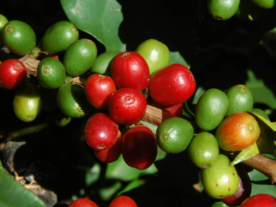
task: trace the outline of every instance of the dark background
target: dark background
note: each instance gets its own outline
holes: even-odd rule
[[[130,0],[117,0],[122,6],[124,20],[120,26],[119,34],[122,41],[127,44],[127,50],[135,50],[139,43],[149,38],[155,38],[166,44],[172,51],[178,51],[190,65],[198,85],[207,88],[214,87],[224,89],[232,85],[245,82],[247,78],[245,70],[249,67],[254,71],[258,78],[263,79],[268,86],[275,87],[276,67],[275,61],[259,43],[267,31],[273,29],[276,25],[276,14],[275,9],[271,9],[263,18],[256,22],[244,22],[234,17],[226,21],[217,21],[210,16],[205,5],[200,8],[199,1],[167,0],[142,0],[138,1]],[[59,200],[69,198],[73,195],[80,195],[78,190],[84,187],[84,174],[77,170],[77,166],[91,167],[95,162],[95,157],[92,150],[87,146],[83,139],[83,130],[87,117],[74,119],[66,127],[50,127],[40,132],[16,140],[26,140],[27,144],[31,146],[33,153],[32,161],[37,160],[46,160],[53,164],[57,171],[57,176],[54,181],[44,186],[53,190],[58,196]],[[198,181],[197,169],[187,158],[185,152],[176,155],[169,155],[163,160],[155,163],[161,175],[150,180],[149,185],[129,192],[132,197],[137,200],[138,206],[207,206],[214,201],[207,196],[197,194],[190,185]],[[35,31],[38,41],[42,36],[48,27],[60,20],[68,20],[60,5],[60,1],[56,0],[1,0],[0,13],[6,16],[9,20],[16,19],[28,23]],[[54,116],[61,113],[57,107],[53,112],[43,111],[33,123],[24,123],[18,120],[13,111],[12,104],[14,91],[0,90],[0,135],[36,124],[51,120]],[[103,185],[105,164],[101,164],[102,171],[100,179],[92,188],[96,188]],[[82,32],[80,37],[89,37],[96,42],[100,53],[104,52],[104,47],[92,37]],[[106,201],[101,201],[96,193],[89,196],[99,204],[106,205]],[[266,106],[259,104],[259,108],[266,108]],[[89,187],[85,192],[94,191]],[[273,112],[270,119],[275,120]]]

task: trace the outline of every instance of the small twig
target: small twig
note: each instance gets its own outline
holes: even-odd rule
[[[271,159],[260,154],[257,154],[246,160],[242,162],[248,166],[253,168],[264,174],[270,179],[272,184],[275,185],[276,185],[276,160]]]
[[[142,120],[153,124],[159,126],[162,122],[163,121],[169,118],[174,117],[175,116],[158,108],[148,105],[147,104],[146,114],[144,116]]]
[[[37,74],[37,69],[40,62],[40,61],[36,59],[30,58],[27,56],[23,56],[25,57],[21,58],[21,60],[26,67],[27,71],[28,74],[31,75],[36,76]]]
[[[7,135],[5,136],[1,136],[3,140],[4,139],[6,140],[4,141],[9,141],[18,137],[24,136],[27,135],[38,132],[44,129],[50,125],[50,123],[48,122],[46,123],[44,123],[32,126],[26,128],[20,129],[19,130],[7,133]]]

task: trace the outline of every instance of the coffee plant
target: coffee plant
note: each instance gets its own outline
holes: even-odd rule
[[[119,0],[1,0],[0,12],[0,206],[5,207],[138,207],[156,206],[167,207],[194,206],[215,207],[240,206],[276,206],[276,69],[276,9],[274,0],[203,0],[187,1],[173,0],[129,1]]]

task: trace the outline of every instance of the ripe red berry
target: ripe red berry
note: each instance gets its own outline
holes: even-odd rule
[[[109,98],[112,93],[116,91],[116,87],[114,82],[111,77],[105,75],[97,74],[92,74],[87,80],[85,84],[85,90],[86,96],[88,100],[95,108],[100,109],[107,109],[108,105]]]
[[[136,52],[127,52],[129,51],[120,53],[116,56],[114,58],[111,64],[111,76],[115,83],[118,88],[133,88],[138,90],[141,91],[147,88],[149,84],[150,78],[150,74],[148,65],[144,58],[138,53]]]
[[[91,200],[87,198],[79,198],[77,199],[68,206],[69,207],[98,207],[98,205]]]
[[[129,88],[121,88],[116,91],[110,96],[108,109],[109,107],[109,113],[112,119],[117,122],[122,124],[129,125],[134,124],[138,122],[144,117],[146,110],[147,106],[147,102],[146,99],[143,94],[139,91],[135,89]]]
[[[147,127],[143,125],[137,125],[126,132],[123,137],[122,144],[122,152],[123,158],[126,163],[128,166],[136,168],[140,170],[145,169],[151,166],[155,160],[155,159],[157,155],[157,144],[155,136],[151,130]]]
[[[101,150],[109,148],[115,143],[117,135],[118,135],[118,124],[112,120],[110,116],[107,114],[99,112],[91,116],[88,120],[85,126],[84,133],[85,139],[88,145],[95,150]]]
[[[153,74],[150,79],[149,90],[150,95],[154,101],[162,105],[173,105],[185,102],[187,100],[193,95],[196,88],[196,82],[192,73],[187,67],[181,64],[176,63],[168,66],[159,70]]]
[[[246,199],[240,206],[241,207],[276,207],[276,198],[274,196],[267,194],[258,194],[253,196],[252,196]]]
[[[137,205],[135,201],[131,198],[127,196],[123,195],[121,195],[117,197],[112,200],[108,207],[137,207]]]
[[[15,88],[19,85],[24,82],[27,76],[27,71],[25,66],[20,60],[14,59],[9,59],[5,61],[0,65],[0,86],[4,88],[9,89],[11,90]]]
[[[119,129],[115,144],[113,145],[109,148],[101,150],[94,150],[96,157],[101,161],[105,163],[110,163],[116,161],[120,156],[122,152],[122,146],[121,148],[122,140],[122,134]]]

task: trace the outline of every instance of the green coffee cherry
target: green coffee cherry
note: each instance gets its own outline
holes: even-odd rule
[[[238,84],[229,88],[226,92],[227,98],[228,96],[229,104],[228,109],[226,115],[228,116],[234,114],[234,113],[243,112],[249,111],[253,109],[253,103],[254,105],[252,93],[249,88],[244,85]]]
[[[250,0],[241,0],[238,8],[235,15],[241,20],[248,21],[257,21],[261,16],[265,14],[268,10],[265,9],[260,7],[256,4]]]
[[[79,32],[77,29],[71,22],[67,21],[59,21],[48,28],[44,35],[42,39],[42,48],[47,52],[50,54],[55,54],[63,52],[74,42],[79,39]]]
[[[92,106],[88,101],[86,97],[85,91],[83,86],[76,84],[69,83],[62,85],[59,89],[57,95],[57,102],[60,109],[63,113],[65,115],[72,118],[78,118],[82,117],[86,115],[92,110]]]
[[[223,120],[226,113],[228,109],[228,99],[226,94],[222,91],[218,89],[213,88],[208,90],[200,97],[196,106],[195,115],[196,122],[198,126],[202,129],[207,131],[215,129],[221,122]]]
[[[209,12],[212,16],[214,18],[218,20],[226,20],[230,18],[235,15],[240,3],[240,0],[226,0],[228,1],[222,0],[207,0],[207,5]]]
[[[157,40],[153,39],[149,39],[143,42],[137,47],[136,52],[143,56],[149,66],[150,74],[152,74],[160,69],[165,67],[169,65],[170,61],[170,52],[167,46],[163,43]]]
[[[15,91],[15,93],[13,101],[13,108],[16,115],[19,119],[25,122],[30,122],[36,119],[36,118],[39,114],[41,110],[41,96],[39,90],[39,88],[33,83],[27,82],[24,84]]]
[[[106,74],[110,74],[110,64],[113,58],[120,53],[122,52],[118,51],[108,51],[103,53],[98,56],[97,57],[92,66],[90,70],[90,73]]]
[[[205,191],[209,196],[216,199],[220,199],[234,194],[237,190],[239,186],[239,177],[234,165],[232,167],[230,159],[226,156],[222,154],[219,154],[218,158],[215,164],[214,165],[207,168],[201,170],[200,173],[201,180]]]
[[[67,74],[71,75],[72,76],[78,76],[83,74],[88,71],[94,62],[97,56],[97,48],[96,44],[92,41],[88,39],[80,39],[71,44],[65,52],[63,60],[63,63],[65,67]]]
[[[60,87],[64,82],[66,77],[66,74],[64,65],[60,61],[55,58],[49,57],[42,59],[38,66],[37,73],[37,79],[38,81],[44,88],[53,89]]]
[[[5,26],[8,22],[8,20],[4,15],[0,14],[0,48],[4,46],[4,44],[2,40],[2,31]]]
[[[217,160],[219,153],[219,146],[216,137],[212,134],[208,132],[201,132],[194,137],[189,146],[188,150],[188,154],[190,159],[197,167],[202,168],[206,168],[211,166],[215,164]]]
[[[3,29],[2,34],[2,38],[5,45],[11,52],[20,56],[23,56],[29,53],[35,48],[36,42],[36,36],[34,31],[31,26],[26,23],[22,21],[16,20],[12,20],[7,23]]]
[[[190,122],[182,118],[177,117],[174,117],[167,119],[160,124],[157,130],[156,136],[158,145],[163,151],[170,153],[179,153],[183,151],[187,148],[190,143],[192,139],[194,134],[194,130]]]
[[[260,7],[265,9],[269,9],[273,8],[276,4],[276,0],[253,0],[251,1]]]

